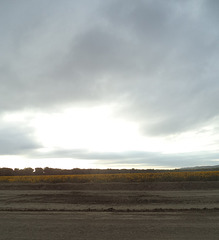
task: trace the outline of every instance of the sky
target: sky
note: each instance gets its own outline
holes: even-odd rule
[[[159,169],[199,166],[219,165],[219,159],[219,1],[215,0],[95,0],[18,0],[0,0],[0,167],[20,168],[31,167],[50,167],[67,169],[78,168],[161,168]]]

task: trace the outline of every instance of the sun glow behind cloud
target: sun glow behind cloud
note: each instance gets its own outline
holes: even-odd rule
[[[79,149],[86,149],[90,151],[98,151],[102,152],[107,151],[126,151],[132,148],[139,148],[141,137],[138,131],[138,126],[134,123],[130,122],[114,117],[112,109],[110,107],[102,106],[101,107],[85,108],[69,108],[59,113],[51,114],[38,114],[32,122],[33,126],[36,130],[36,138],[47,148]]]
[[[114,152],[137,151],[158,152],[166,154],[185,152],[189,152],[215,150],[217,149],[215,142],[217,142],[218,136],[212,136],[214,127],[209,125],[198,131],[192,131],[163,137],[161,136],[154,137],[142,135],[139,129],[138,123],[125,120],[122,118],[115,115],[115,110],[113,106],[106,106],[103,105],[89,108],[82,107],[78,108],[74,107],[68,108],[54,113],[30,112],[26,112],[5,114],[3,119],[8,122],[14,122],[21,125],[33,128],[34,138],[43,146],[37,151],[42,152],[48,152],[63,149],[85,149],[91,152]]]
[[[28,167],[43,167],[72,168],[76,167],[83,168],[114,168],[127,168],[131,167],[140,168],[148,168],[152,167],[167,168],[172,166],[159,163],[152,165],[155,160],[161,156],[167,156],[164,158],[173,158],[179,154],[194,154],[205,151],[213,152],[218,150],[217,144],[219,136],[214,135],[214,123],[209,123],[209,125],[201,129],[167,136],[148,136],[141,134],[138,122],[132,122],[118,116],[118,112],[115,105],[102,105],[94,107],[71,107],[54,112],[47,112],[27,111],[8,113],[2,117],[3,121],[8,123],[12,123],[32,129],[31,136],[39,144],[39,148],[24,152],[16,156],[2,156],[1,163],[2,166],[15,167],[21,168]],[[126,160],[124,162],[124,155]]]

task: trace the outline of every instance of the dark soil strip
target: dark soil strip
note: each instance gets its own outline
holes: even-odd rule
[[[0,212],[192,212],[197,211],[195,212],[206,211],[213,211],[211,212],[219,211],[219,208],[198,208],[180,209],[165,209],[161,208],[149,209],[116,209],[112,208],[102,209],[92,209],[92,208],[77,210],[59,209],[23,209],[10,208],[6,209],[0,209]]]
[[[50,184],[46,183],[0,183],[0,190],[97,190],[101,191],[102,190],[106,191],[115,190],[131,190],[135,191],[148,190],[153,191],[166,190],[170,191],[179,190],[210,190],[219,189],[219,181],[192,181],[190,182],[162,182],[128,183],[54,183]]]

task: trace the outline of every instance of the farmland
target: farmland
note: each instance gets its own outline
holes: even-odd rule
[[[0,176],[0,225],[1,239],[31,239],[45,239],[134,239],[216,239],[219,234],[219,190],[218,171],[200,172],[181,172],[114,174],[105,174],[34,176]]]
[[[66,182],[75,183],[84,183],[89,182],[96,183],[101,182],[99,183],[110,182],[161,182],[196,181],[215,181],[219,180],[219,171],[200,171],[196,172],[174,172],[152,173],[131,173],[109,174],[93,174],[71,175],[53,175],[31,176],[0,176],[0,182],[16,182],[37,183],[41,182],[46,183],[62,183]]]

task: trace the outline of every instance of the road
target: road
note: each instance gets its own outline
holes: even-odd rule
[[[85,239],[105,240],[120,239],[130,240],[157,239],[167,240],[175,239],[179,240],[183,239],[202,240],[213,240],[219,239],[219,211],[198,210],[198,211],[154,212],[56,212],[6,211],[0,212],[0,240],[20,239],[25,240],[49,240],[74,239],[78,240]]]

